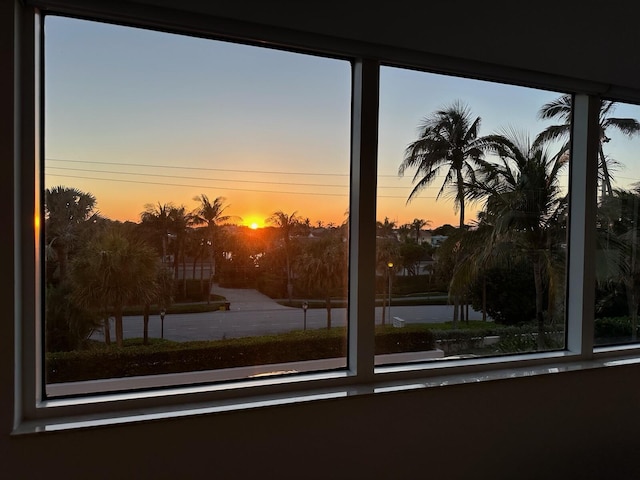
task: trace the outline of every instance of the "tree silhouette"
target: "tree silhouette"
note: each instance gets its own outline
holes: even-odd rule
[[[332,328],[331,309],[331,296],[337,294],[346,295],[347,257],[346,241],[338,231],[320,239],[315,245],[310,245],[296,261],[296,271],[298,272],[300,281],[309,292],[321,295],[325,298],[325,303],[327,311],[327,329]]]
[[[480,117],[473,119],[469,108],[459,100],[425,118],[419,128],[419,137],[406,148],[403,160],[398,171],[401,177],[408,169],[415,169],[413,180],[415,185],[408,198],[407,203],[435,181],[437,177],[444,173],[444,179],[437,195],[437,200],[449,188],[453,189],[454,200],[456,208],[459,213],[459,227],[464,228],[465,217],[466,183],[473,183],[476,169],[483,154],[479,137]]]
[[[604,155],[603,144],[609,142],[610,138],[607,135],[607,131],[613,129],[631,138],[640,132],[640,123],[634,118],[617,118],[611,116],[615,109],[616,102],[601,99],[599,107],[599,125],[600,131],[598,153],[598,164],[600,180],[602,185],[602,197],[612,194],[612,175],[610,169],[611,160]],[[565,140],[560,153],[565,154],[569,149],[568,139],[571,131],[572,105],[572,96],[567,94],[543,105],[537,114],[540,119],[557,119],[563,121],[564,123],[547,127],[544,131],[539,134],[534,143],[535,147],[556,140]]]
[[[157,296],[158,287],[156,282],[158,265],[157,256],[151,247],[139,240],[128,235],[117,225],[114,225],[92,240],[86,246],[73,260],[71,269],[72,273],[73,297],[81,306],[101,309],[105,314],[105,341],[109,344],[109,314],[115,317],[116,340],[118,347],[123,345],[123,307],[133,301],[139,304],[151,303]]]
[[[208,231],[210,273],[208,287],[207,303],[210,303],[212,283],[215,272],[216,227],[220,224],[235,218],[242,220],[238,217],[223,214],[229,206],[225,204],[226,199],[220,196],[216,198],[211,202],[206,194],[202,194],[193,198],[195,201],[199,202],[199,206],[192,212],[193,224],[195,225],[206,224]]]
[[[279,210],[272,213],[272,215],[266,219],[266,223],[272,224],[279,230],[282,241],[285,254],[287,285],[287,292],[289,303],[292,303],[292,294],[293,290],[292,277],[292,266],[290,256],[290,247],[291,237],[295,229],[301,221],[301,217],[297,216],[297,210],[289,214]]]
[[[63,281],[66,277],[70,250],[76,247],[79,237],[86,229],[85,227],[98,217],[96,210],[96,198],[92,195],[71,187],[58,186],[45,190],[44,196],[46,245],[48,252],[48,258],[55,259],[58,265],[58,278]]]
[[[422,230],[425,226],[428,226],[432,223],[428,220],[427,220],[415,218],[411,224],[411,229],[415,232],[416,238],[416,242],[419,243],[420,241],[420,234]]]
[[[550,286],[558,276],[558,270],[565,263],[553,255],[561,251],[560,245],[565,241],[566,196],[561,193],[559,182],[559,174],[566,164],[566,156],[550,156],[540,144],[532,144],[527,136],[513,131],[509,131],[502,135],[493,135],[486,138],[491,149],[501,160],[495,164],[484,162],[482,180],[478,179],[474,187],[475,194],[486,198],[485,207],[486,214],[494,220],[493,243],[508,243],[513,254],[519,252],[529,258],[533,268],[536,296],[536,320],[538,328],[538,349],[545,348],[544,314],[544,300],[545,288],[551,295],[554,290]],[[560,258],[564,260],[564,253],[559,253]]]

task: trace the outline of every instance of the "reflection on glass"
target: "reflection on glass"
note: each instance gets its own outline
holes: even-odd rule
[[[640,107],[602,100],[600,110],[600,121],[601,133],[598,156],[599,173],[597,222],[598,236],[596,272],[595,345],[611,345],[638,342],[638,311],[640,307],[640,264],[638,259],[640,190],[640,178],[636,154],[638,147],[637,137],[640,132]]]
[[[504,354],[564,348],[564,318],[567,194],[571,97],[557,93],[392,68],[382,68],[381,79],[377,246],[378,258],[378,306],[376,344],[378,364]]]
[[[349,182],[350,62],[52,16],[45,21],[45,186],[43,211],[45,220],[45,279],[46,379],[50,396],[70,393],[61,386],[67,382],[195,371],[213,371],[210,376],[182,376],[180,382],[228,380],[344,367],[346,363],[347,216]],[[92,391],[91,381],[74,389],[73,394]],[[149,382],[136,385],[114,383],[113,388],[136,388]]]

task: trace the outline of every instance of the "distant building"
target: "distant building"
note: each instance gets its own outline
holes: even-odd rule
[[[432,236],[430,231],[426,230],[420,230],[418,237],[418,243],[421,245],[425,243],[432,245]]]
[[[432,235],[431,238],[431,242],[430,242],[433,247],[439,247],[448,237],[449,236],[439,235]]]

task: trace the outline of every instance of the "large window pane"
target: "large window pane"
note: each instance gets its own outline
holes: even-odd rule
[[[595,345],[611,345],[638,342],[638,312],[640,305],[640,267],[638,252],[640,209],[640,176],[638,172],[638,135],[640,131],[640,107],[603,99],[600,110],[601,133],[598,156],[598,175],[597,246],[595,316]]]
[[[268,374],[341,368],[346,365],[347,229],[351,76],[349,62],[339,60],[52,16],[45,22],[45,158],[44,162],[46,383],[49,396],[68,393],[65,382],[214,369],[208,380],[236,379]],[[87,382],[72,392],[90,392],[98,388],[96,382]],[[180,376],[185,384],[205,377]]]
[[[558,93],[388,67],[381,68],[379,163],[377,217],[378,287],[377,328],[376,343],[378,364],[466,356],[494,355],[564,348],[564,325],[566,234],[566,202],[569,153],[564,144],[569,141],[571,98]],[[561,115],[543,118],[549,102],[558,102]],[[545,130],[560,123],[561,129]]]

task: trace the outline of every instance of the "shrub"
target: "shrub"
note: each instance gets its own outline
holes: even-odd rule
[[[156,341],[146,346],[137,341],[127,340],[124,347],[98,345],[91,349],[51,353],[46,356],[47,383],[53,383],[134,376],[207,370],[342,357],[346,356],[346,331],[343,327],[329,330],[323,329],[292,332],[287,334],[258,337],[248,337],[215,341],[184,342]],[[376,353],[391,353],[432,349],[434,345],[433,335],[424,328],[389,329],[381,329],[376,335]]]
[[[611,317],[599,318],[595,320],[594,329],[595,337],[601,340],[631,337],[632,333],[631,318],[626,316],[624,317]]]
[[[424,351],[435,349],[435,338],[433,332],[423,325],[409,325],[403,328],[397,328],[388,326],[376,328],[375,347],[376,354],[381,354],[407,352]]]
[[[483,288],[486,288],[486,312],[495,322],[507,325],[517,325],[535,318],[535,301],[536,295],[531,264],[523,261],[521,264],[515,265],[511,268],[499,267],[487,269],[484,276],[477,279],[470,287],[472,304],[473,308],[477,310],[482,310],[482,304]]]

